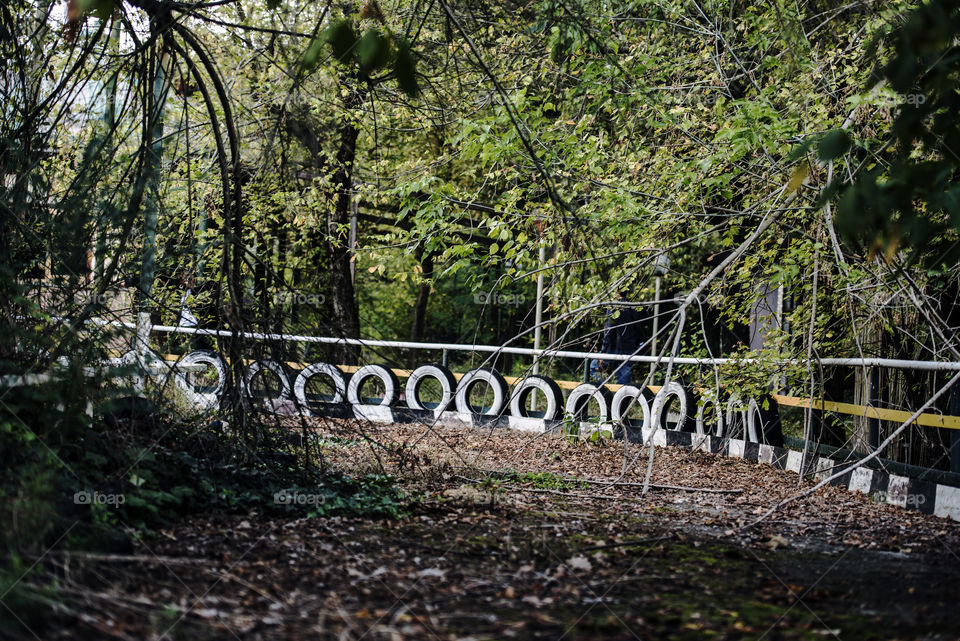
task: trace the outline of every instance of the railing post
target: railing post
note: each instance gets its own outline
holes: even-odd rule
[[[441,363],[444,368],[449,368],[449,350],[443,348],[442,353],[442,358]]]
[[[661,276],[658,270],[655,279],[654,311],[652,329],[651,347],[650,356],[657,357],[657,337],[659,321],[659,311],[660,307],[659,303],[661,284]],[[656,369],[656,362],[650,363],[650,372],[652,376]]]
[[[535,319],[534,336],[534,350],[539,350],[541,341],[542,307],[543,291],[544,289],[543,272],[546,253],[546,248],[541,237],[538,253],[538,270],[536,284]],[[540,354],[535,354],[533,358],[532,369],[532,373],[535,375],[539,373],[539,366]]]
[[[878,407],[879,401],[878,397],[879,389],[879,367],[873,367],[870,372],[868,404],[872,407]],[[879,419],[871,417],[868,421],[868,435],[869,446],[872,452],[877,449],[879,445]]]
[[[653,321],[651,347],[651,356],[657,356],[657,337],[659,325],[660,299],[661,293],[661,278],[668,273],[670,268],[670,261],[665,252],[657,255],[654,266],[655,284],[654,312]],[[650,366],[651,381],[656,369],[656,362],[652,362]]]
[[[952,429],[950,432],[950,471],[956,473],[960,473],[960,430]],[[950,391],[949,406],[950,414],[954,416],[960,415],[960,392],[955,385]]]

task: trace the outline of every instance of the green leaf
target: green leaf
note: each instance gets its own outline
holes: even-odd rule
[[[817,137],[813,136],[809,136],[799,144],[794,146],[789,152],[787,156],[787,161],[792,162],[802,158],[809,150],[813,144],[817,141]]]
[[[102,20],[108,20],[114,11],[114,0],[77,0],[77,6],[83,15],[91,14]]]
[[[397,53],[394,63],[394,69],[400,89],[410,97],[416,97],[419,93],[419,88],[416,76],[415,60],[408,44],[403,40],[399,40]]]
[[[836,129],[825,134],[818,145],[818,158],[822,161],[828,161],[840,156],[848,151],[851,145],[851,140],[848,133],[844,130],[840,129]]]
[[[349,20],[341,20],[331,25],[324,33],[324,40],[331,45],[334,57],[341,62],[346,63],[350,60],[353,52],[358,43],[357,37],[352,24]]]
[[[358,43],[356,49],[359,59],[361,68],[367,72],[375,70],[384,66],[388,63],[391,51],[391,43],[389,38],[381,34],[379,30],[372,28],[366,31]]]
[[[323,50],[324,40],[321,36],[312,41],[306,50],[301,60],[301,63],[305,69],[310,70],[314,69],[317,65],[319,57]]]

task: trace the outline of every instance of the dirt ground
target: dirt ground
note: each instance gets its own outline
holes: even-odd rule
[[[57,627],[61,638],[196,639],[746,639],[960,639],[957,603],[960,592],[960,528],[957,523],[885,505],[838,488],[828,488],[783,508],[755,527],[742,530],[776,502],[811,485],[796,475],[735,459],[675,448],[655,449],[651,492],[640,495],[648,455],[635,444],[576,442],[557,436],[443,427],[359,425],[349,421],[318,421],[315,427],[326,465],[355,474],[389,472],[415,500],[407,516],[396,521],[353,518],[269,519],[261,515],[193,517],[140,543],[133,555],[68,555],[57,560],[70,568],[63,589],[74,596],[73,609]]]

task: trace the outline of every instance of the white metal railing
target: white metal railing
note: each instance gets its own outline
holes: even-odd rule
[[[64,376],[59,372],[44,372],[19,375],[8,375],[0,376],[0,388],[10,388],[40,385],[61,380]],[[157,359],[159,360],[138,368],[134,375],[162,376],[166,374],[172,374],[178,371],[198,371],[203,369],[203,365],[180,365]],[[83,376],[88,377],[106,376],[122,378],[131,376],[128,374],[117,375],[116,370],[119,366],[111,366],[83,367],[82,372]],[[129,363],[129,365],[137,365],[137,363]]]
[[[591,359],[645,363],[656,363],[670,360],[668,356],[631,355],[549,349],[539,349],[491,345],[419,342],[313,336],[292,334],[252,332],[239,332],[178,326],[155,325],[151,327],[151,331],[222,337],[228,338],[237,336],[253,340],[271,340],[309,343],[430,350],[441,350],[501,354],[526,355],[540,357]],[[882,367],[933,371],[960,371],[960,361],[929,361],[877,358],[824,358],[816,360],[817,364],[829,366]],[[762,362],[758,359],[746,358],[740,359],[716,358],[677,357],[672,359],[674,364],[697,365],[717,365],[730,362],[753,363]],[[110,321],[103,324],[136,328],[134,323]],[[804,364],[805,359],[779,361],[784,364]]]

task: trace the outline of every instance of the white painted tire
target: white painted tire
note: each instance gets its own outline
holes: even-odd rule
[[[702,435],[708,434],[719,437],[723,436],[724,426],[724,417],[722,405],[719,401],[713,398],[708,398],[702,402],[699,407],[696,416],[696,425],[695,429],[697,434]],[[716,413],[716,423],[714,428],[709,433],[706,429],[704,414],[708,405],[713,405]]]
[[[467,372],[459,381],[455,397],[457,411],[466,414],[501,415],[507,406],[508,391],[507,384],[501,375],[493,369],[479,368]],[[485,382],[492,389],[494,396],[492,404],[486,411],[476,412],[469,402],[469,393],[473,386]]]
[[[219,398],[224,389],[226,381],[226,367],[222,358],[215,352],[211,350],[197,350],[187,354],[176,364],[181,365],[193,365],[204,364],[212,366],[216,370],[218,378],[217,383],[212,391],[200,392],[194,389],[187,379],[188,373],[178,373],[175,377],[176,384],[183,390],[193,395],[211,396]],[[135,354],[132,350],[119,359],[124,362],[135,362]],[[126,360],[129,355],[132,360]]]
[[[751,401],[750,408],[751,417],[753,418],[755,433],[760,443],[779,447],[783,447],[783,426],[778,403],[771,395],[767,394]],[[762,406],[763,402],[769,404],[765,410]]]
[[[306,385],[310,378],[319,375],[325,376],[333,380],[334,390],[333,398],[328,401],[320,401],[326,403],[337,404],[344,403],[346,396],[346,382],[342,371],[334,365],[321,362],[317,362],[309,365],[299,372],[293,386],[294,397],[301,408],[308,408],[311,401],[307,400]]]
[[[289,400],[291,396],[291,388],[288,375],[281,364],[276,361],[270,360],[260,360],[252,363],[247,367],[245,375],[245,387],[248,398],[252,398],[251,391],[251,385],[257,375],[263,371],[268,370],[278,377],[281,384],[281,390],[278,396],[270,400]]]
[[[758,416],[760,409],[758,402],[753,398],[751,398],[748,405],[747,416],[747,440],[756,443],[760,443],[762,430],[758,429]]]
[[[590,399],[596,400],[600,407],[601,415],[599,416],[600,422],[605,423],[610,421],[610,412],[611,392],[604,386],[599,386],[588,383],[582,383],[572,390],[567,398],[565,406],[565,414],[572,417],[576,420],[586,420],[587,417],[579,418],[589,404]]]
[[[555,420],[560,412],[563,401],[562,392],[556,382],[548,377],[536,375],[529,375],[516,384],[513,390],[510,406],[511,415],[515,417],[530,417],[528,406],[528,400],[531,393],[539,392],[543,394],[546,400],[546,407],[541,418],[545,420]]]
[[[444,411],[448,409],[454,401],[454,397],[457,386],[457,382],[450,370],[440,365],[427,364],[418,366],[408,377],[405,388],[405,402],[409,408],[417,410],[433,410]],[[434,407],[426,407],[424,403],[420,398],[420,392],[423,382],[428,379],[433,379],[439,382],[442,388],[441,401]]]
[[[378,378],[383,382],[385,390],[383,399],[374,405],[390,406],[396,403],[399,395],[399,381],[391,369],[382,365],[366,365],[359,368],[351,377],[347,389],[347,401],[353,405],[365,405],[359,395],[362,384],[367,378],[374,377]]]
[[[625,413],[631,402],[640,406],[643,415],[642,428],[645,429],[649,428],[651,424],[651,413],[649,404],[641,389],[635,386],[629,385],[624,385],[615,393],[611,402],[611,417],[613,422],[620,423],[624,420]]]
[[[751,403],[755,404],[752,398],[745,404],[738,395],[734,395],[728,400],[725,421],[728,431],[727,436],[731,438],[738,438],[747,441],[754,442],[758,442],[756,432],[756,426],[751,407]],[[732,432],[739,427],[743,428],[741,435],[739,428],[736,435]],[[734,414],[740,414],[739,420]]]
[[[652,425],[663,429],[667,429],[667,417],[663,410],[669,397],[674,396],[678,398],[680,405],[679,412],[681,419],[677,429],[682,430],[689,419],[690,400],[686,390],[681,384],[675,381],[670,381],[668,384],[662,387],[655,397],[651,409]]]

